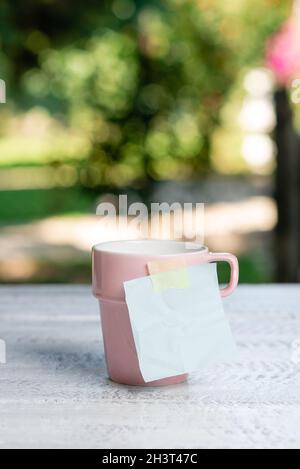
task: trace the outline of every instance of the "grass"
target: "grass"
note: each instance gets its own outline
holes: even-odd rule
[[[0,191],[0,224],[3,226],[11,224],[17,224],[24,223],[56,215],[72,215],[86,213],[94,213],[95,195],[84,190],[79,187],[73,187],[71,188],[41,189],[31,190],[5,191]],[[77,261],[73,259],[59,263],[53,262],[46,264],[42,262],[39,267],[37,276],[28,280],[33,282],[40,281],[43,283],[52,282],[59,282],[76,283],[81,282],[86,283],[90,283],[90,255],[87,255],[86,261]],[[240,269],[240,283],[268,283],[272,281],[272,269],[267,256],[257,252],[252,252],[239,257]],[[229,266],[225,263],[218,263],[218,273],[220,283],[228,284],[229,274]]]
[[[32,190],[0,191],[0,222],[2,225],[22,223],[56,215],[83,213],[94,213],[94,202],[95,196],[78,187],[70,188],[40,189]]]
[[[239,256],[239,265],[240,273],[239,282],[242,283],[254,284],[261,283],[269,283],[273,281],[273,277],[272,268],[268,259],[262,256],[261,253],[256,252],[252,252],[245,255]],[[219,282],[226,285],[229,281],[229,269],[228,264],[224,263],[218,263],[218,272]]]

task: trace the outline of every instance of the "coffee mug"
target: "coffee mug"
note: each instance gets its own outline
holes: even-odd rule
[[[129,314],[125,299],[123,282],[148,275],[147,263],[151,261],[168,260],[178,260],[188,265],[192,265],[215,262],[227,262],[230,266],[231,272],[229,285],[220,291],[222,297],[226,297],[232,293],[238,284],[239,268],[237,259],[234,255],[226,253],[211,253],[206,246],[178,241],[166,240],[132,240],[128,241],[115,241],[98,244],[93,247],[92,261],[93,265],[93,293],[99,301],[104,347],[108,374],[111,380],[122,384],[150,386],[168,385],[182,382],[187,379],[187,373],[146,383],[143,379],[140,369],[131,326]],[[205,286],[199,284],[199,294]]]

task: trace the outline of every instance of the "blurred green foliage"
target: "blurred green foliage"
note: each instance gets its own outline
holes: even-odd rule
[[[237,86],[246,70],[263,63],[266,41],[287,17],[292,1],[287,0],[86,0],[1,0],[0,5],[0,77],[7,83],[7,104],[0,107],[0,221],[2,225],[28,222],[49,216],[92,212],[97,194],[103,189],[116,192],[129,185],[135,190],[145,190],[153,180],[194,178],[212,169],[212,136],[218,134],[218,148],[225,147],[231,159],[231,148],[240,145],[237,136],[232,137],[222,126],[222,113],[232,102],[232,95],[237,93],[240,104],[241,87]],[[35,273],[25,273],[22,281],[90,281],[90,256],[87,252],[85,260],[80,257],[35,260]],[[240,258],[242,282],[266,282],[272,279],[272,270],[261,253],[251,253]],[[219,268],[220,282],[228,281],[228,267],[221,264]],[[17,276],[21,267],[17,264]]]
[[[245,283],[249,284],[258,283],[272,283],[274,276],[273,267],[269,257],[266,253],[258,250],[254,250],[246,254],[239,256],[239,267],[240,271],[239,278],[239,282],[244,284]],[[228,267],[225,263],[218,263],[217,266],[219,282],[222,284],[228,284],[230,275]]]
[[[22,223],[42,219],[46,216],[62,215],[73,215],[85,213],[89,213],[95,202],[93,196],[77,186],[72,188],[58,188],[38,190],[38,189],[10,191],[0,191],[0,226],[3,224],[7,225],[10,224]]]
[[[291,2],[287,0],[233,0],[226,2],[219,0],[139,0],[87,1],[63,0],[17,0],[1,2],[0,25],[2,49],[0,53],[1,75],[8,82],[8,98],[15,108],[25,111],[35,106],[46,109],[61,124],[72,129],[84,138],[86,151],[82,151],[82,142],[77,150],[85,153],[80,162],[74,156],[74,165],[79,166],[79,184],[92,188],[132,186],[138,188],[144,187],[153,179],[177,179],[188,178],[207,171],[210,166],[211,135],[219,124],[220,110],[242,69],[258,63],[262,60],[266,40],[278,27],[286,16]]]

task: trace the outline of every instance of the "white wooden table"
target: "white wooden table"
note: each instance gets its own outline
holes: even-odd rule
[[[220,365],[192,376],[188,383],[166,388],[144,388],[126,387],[109,382],[106,375],[97,304],[91,295],[89,288],[84,286],[34,286],[30,287],[0,287],[0,337],[7,342],[7,365],[0,365],[0,448],[198,448],[300,448],[300,362],[291,359],[291,345],[295,339],[300,339],[300,286],[243,286],[224,303],[238,343],[240,354],[238,362],[227,365]]]

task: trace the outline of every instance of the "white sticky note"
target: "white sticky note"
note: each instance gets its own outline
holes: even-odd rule
[[[189,287],[185,289],[170,288],[159,291],[154,291],[152,281],[149,276],[124,282],[125,294],[140,367],[143,378],[147,382],[198,370],[219,361],[228,361],[236,357],[236,345],[228,322],[225,315],[220,295],[216,268],[216,264],[205,264],[188,267],[189,281]]]

